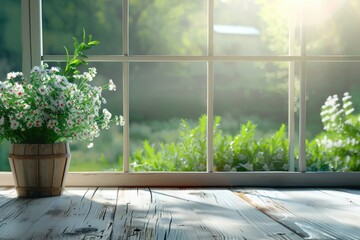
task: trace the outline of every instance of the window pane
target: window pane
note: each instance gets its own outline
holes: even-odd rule
[[[91,148],[87,148],[87,143],[81,142],[75,143],[71,143],[71,154],[72,156],[70,166],[70,171],[122,171],[123,147],[123,134],[122,136],[123,128],[114,124],[112,124],[109,130],[102,130],[99,137],[94,139],[94,146]],[[122,63],[90,63],[89,66],[96,67],[98,75],[91,83],[97,86],[102,86],[108,83],[111,78],[116,86],[116,91],[103,90],[102,95],[106,100],[106,104],[103,104],[103,108],[108,109],[113,115],[122,115],[123,110],[122,109],[123,104],[122,97]]]
[[[207,0],[199,0],[195,1],[191,0],[166,1],[152,0],[143,1],[139,0],[130,0],[130,53],[133,55],[202,55],[206,54],[206,50],[207,14],[206,10]]]
[[[360,83],[359,79],[360,71],[360,67],[359,63],[308,63],[307,84],[307,95],[308,99],[307,106],[307,137],[309,141],[307,148],[307,166],[309,171],[360,171],[360,136],[359,132],[360,126]]]
[[[320,0],[316,1],[308,0],[305,4],[306,9],[307,43],[307,53],[311,55],[337,55],[350,54],[348,55],[360,54],[360,48],[359,44],[360,38],[360,30],[358,26],[360,22],[360,5],[358,0]]]
[[[287,16],[288,12],[287,5],[284,1],[280,1],[268,0],[264,1],[242,0],[215,0],[214,19],[214,29],[215,55],[276,55],[288,53],[288,23]]]
[[[243,63],[217,63],[215,66],[215,114],[221,117],[221,121],[218,119],[215,125],[217,126],[214,136],[214,160],[217,171],[267,171],[274,170],[281,171],[288,170],[288,154],[287,119],[288,98],[287,93],[287,63],[279,63],[277,67],[272,63],[260,63],[245,62]]]
[[[22,52],[21,37],[21,1],[4,0],[1,1],[0,16],[0,32],[2,33],[0,36],[0,81],[5,81],[7,72],[16,71],[21,71]],[[0,171],[10,171],[8,156],[10,144],[6,142],[0,144]]]
[[[21,71],[22,50],[21,35],[21,2],[19,1],[6,0],[1,2],[2,6],[0,9],[0,30],[2,34],[0,36],[0,75],[2,79],[6,78],[6,74],[11,71]]]
[[[206,63],[130,63],[130,127],[131,171],[206,171],[206,137],[204,125],[198,126],[198,120],[206,111]]]
[[[71,54],[73,50],[73,42],[72,37],[74,36],[81,40],[83,28],[88,34],[92,34],[95,40],[99,40],[101,44],[95,48],[90,50],[89,53],[94,54],[122,54],[122,1],[114,0],[93,0],[89,2],[88,0],[47,0],[42,2],[43,6],[43,10],[42,14],[43,18],[43,51],[45,55],[54,54],[65,54],[63,45],[69,48]]]

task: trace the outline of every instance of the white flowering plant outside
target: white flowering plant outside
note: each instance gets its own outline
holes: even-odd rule
[[[315,139],[309,143],[307,160],[308,160],[310,168],[309,170],[322,171],[360,171],[360,115],[354,114],[355,110],[351,100],[352,98],[350,94],[346,92],[340,101],[339,97],[337,95],[329,96],[322,107],[320,115],[323,123],[324,129],[322,133],[315,137]]]
[[[91,148],[93,139],[99,136],[101,129],[108,129],[110,122],[114,122],[118,125],[124,125],[122,116],[114,116],[105,108],[101,108],[106,101],[102,94],[103,90],[115,91],[116,87],[111,78],[105,86],[94,86],[89,83],[95,78],[97,73],[95,68],[89,68],[87,72],[80,73],[76,68],[82,64],[86,64],[84,51],[98,44],[98,41],[91,41],[91,34],[86,41],[84,31],[83,41],[80,45],[75,38],[75,49],[73,58],[71,60],[66,49],[67,57],[66,66],[64,70],[59,67],[49,67],[46,63],[40,66],[36,66],[31,70],[29,79],[25,79],[23,73],[19,72],[9,72],[5,81],[0,81],[0,142],[4,141],[8,141],[12,143],[39,143],[44,144],[62,142],[84,141],[90,143],[87,145]]]

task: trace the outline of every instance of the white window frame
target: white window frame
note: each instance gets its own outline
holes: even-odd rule
[[[306,56],[306,32],[301,13],[292,20],[289,25],[289,54],[285,56],[214,56],[213,18],[214,0],[208,0],[207,56],[164,56],[152,55],[142,56],[129,54],[129,0],[122,0],[123,6],[123,55],[93,55],[88,58],[88,62],[121,62],[123,66],[123,113],[126,123],[129,123],[129,62],[207,62],[207,172],[154,172],[138,173],[129,171],[130,146],[129,141],[129,124],[125,125],[123,131],[123,155],[124,159],[123,166],[124,172],[70,172],[67,177],[66,186],[109,186],[142,187],[152,186],[173,187],[187,186],[198,187],[242,186],[303,187],[315,186],[324,187],[360,187],[360,172],[306,172],[305,134],[306,130],[306,62],[360,62],[360,55],[348,56]],[[289,152],[289,172],[214,172],[213,151],[214,83],[214,62],[230,62],[259,61],[289,62],[288,116]],[[65,56],[59,55],[43,55],[42,48],[42,31],[41,0],[22,0],[23,73],[29,73],[32,66],[41,64],[42,61],[53,62],[63,61]],[[295,62],[300,64],[300,82],[299,137],[299,167],[298,172],[294,172],[295,122],[294,104],[295,90]],[[300,20],[300,55],[294,55],[295,29],[295,23]],[[0,186],[14,186],[11,172],[1,172],[0,177]]]

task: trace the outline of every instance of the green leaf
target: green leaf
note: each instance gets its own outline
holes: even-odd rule
[[[79,45],[78,50],[79,51],[84,50],[86,48],[86,44],[83,42]]]
[[[76,50],[79,46],[79,43],[77,39],[78,38],[73,37],[74,42],[74,46]]]
[[[86,33],[84,27],[83,30],[83,36],[82,41],[85,42],[86,40]]]
[[[70,61],[69,65],[72,66],[77,66],[84,63],[84,60],[78,59],[74,59]]]
[[[100,44],[100,42],[98,41],[90,41],[89,43],[88,41],[88,46],[95,46]]]

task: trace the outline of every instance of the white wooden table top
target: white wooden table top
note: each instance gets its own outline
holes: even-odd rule
[[[0,188],[0,239],[126,239],[248,239],[360,239],[360,190],[342,189],[256,189],[245,188],[227,189],[199,189],[195,188],[181,189],[145,188],[140,189],[130,188],[67,188],[63,195],[58,197],[35,199],[20,199],[16,197],[16,191],[12,188]]]

